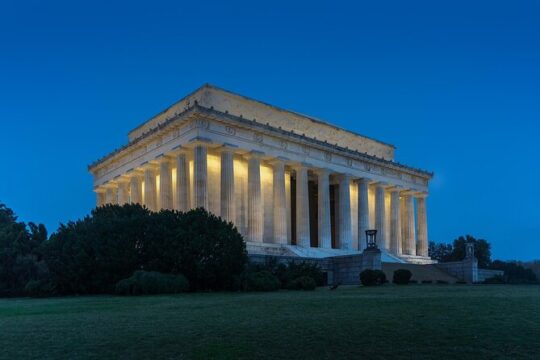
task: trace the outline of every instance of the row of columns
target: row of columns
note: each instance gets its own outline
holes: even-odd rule
[[[375,227],[377,231],[378,244],[395,254],[427,256],[427,226],[425,197],[416,195],[416,224],[415,219],[414,194],[382,183],[377,183],[375,193]],[[117,180],[117,186],[107,186],[104,194],[98,191],[98,203],[143,203],[151,210],[156,211],[160,208],[186,211],[190,208],[189,169],[186,153],[182,152],[173,156],[176,166],[176,204],[173,204],[170,156],[159,161],[159,166],[148,164],[143,167],[143,173],[136,172],[128,179]],[[248,162],[247,211],[247,241],[262,242],[264,221],[263,215],[261,180],[261,161],[262,153],[252,151],[245,156]],[[285,166],[285,159],[277,158],[270,162],[273,167],[273,230],[274,242],[284,244],[288,242],[288,223]],[[308,166],[304,164],[293,165],[296,176],[296,242],[299,246],[310,247],[310,232],[308,180]],[[235,222],[235,186],[234,163],[235,148],[225,145],[221,151],[221,196],[220,215],[224,220]],[[318,182],[318,246],[324,248],[331,248],[330,183],[330,171],[325,169],[315,170]],[[339,247],[343,249],[352,249],[352,231],[350,189],[352,176],[339,174],[338,217],[337,230]],[[208,195],[207,144],[200,143],[193,146],[193,208],[203,207],[208,209]],[[370,179],[360,177],[357,181],[358,187],[358,250],[364,249],[364,234],[369,228],[369,193]],[[390,214],[385,210],[385,193],[390,191]],[[159,171],[159,200],[157,196],[156,171]],[[390,228],[387,234],[386,217],[390,217]],[[143,194],[140,193],[140,183],[144,178]]]

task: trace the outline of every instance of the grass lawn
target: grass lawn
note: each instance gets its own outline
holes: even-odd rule
[[[181,359],[293,359],[420,359],[424,358],[455,359],[540,358],[540,286],[504,286],[422,285],[400,286],[388,285],[378,288],[343,287],[334,292],[323,288],[313,292],[239,293],[215,293],[135,297],[94,296],[45,299],[0,299],[0,357],[4,359],[29,358],[154,359],[158,358]]]

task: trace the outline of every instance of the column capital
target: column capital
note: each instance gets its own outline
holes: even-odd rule
[[[290,159],[282,156],[277,156],[279,157],[272,158],[267,161],[267,163],[271,165],[282,164],[284,165],[290,162]]]
[[[114,179],[112,180],[110,180],[101,185],[104,189],[106,189],[113,188],[113,189],[118,187],[118,184],[116,180]]]
[[[106,188],[102,185],[100,186],[95,186],[93,189],[94,192],[99,193],[104,193],[106,192]]]
[[[426,192],[417,192],[413,194],[414,197],[424,199],[428,197],[428,193]]]
[[[396,193],[400,194],[404,191],[406,190],[402,187],[398,186],[391,186],[393,187],[389,187],[387,190],[392,193]]]
[[[221,146],[216,149],[217,151],[221,153],[224,152],[230,152],[234,153],[238,150],[238,146],[233,144],[225,143],[224,142]]]
[[[354,181],[358,183],[364,183],[368,185],[372,183],[373,181],[372,179],[365,177],[361,177],[359,178],[355,178]]]
[[[415,192],[413,190],[409,189],[403,189],[400,193],[400,195],[405,196],[411,196],[415,195]]]
[[[241,155],[246,159],[262,159],[265,155],[265,153],[261,151],[253,150]]]
[[[289,165],[295,170],[308,169],[309,169],[313,167],[312,164],[307,163],[303,162],[294,162]]]
[[[336,173],[336,178],[340,181],[349,181],[353,180],[353,176],[349,174],[345,173],[338,173],[337,175]]]
[[[174,160],[174,156],[173,158],[172,154],[163,154],[163,153],[153,158],[155,159],[151,161],[160,164],[164,162],[170,162]]]
[[[156,161],[154,160],[150,161],[146,161],[144,162],[139,166],[144,170],[142,171],[151,170],[156,170],[158,165]]]
[[[189,139],[187,143],[183,145],[185,148],[192,149],[197,146],[198,146],[216,147],[220,145],[218,144],[213,143],[211,139],[204,137],[197,136],[190,139]]]
[[[328,176],[333,173],[333,170],[332,170],[328,168],[316,168],[312,169],[315,174],[320,175],[328,175]]]

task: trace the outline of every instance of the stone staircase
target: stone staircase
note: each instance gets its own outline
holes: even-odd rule
[[[419,283],[425,280],[431,280],[434,284],[439,280],[446,281],[451,284],[455,283],[458,279],[443,271],[432,264],[422,264],[400,263],[396,263],[382,262],[382,269],[385,274],[387,278],[391,283],[394,271],[398,269],[406,269],[412,272],[412,276],[411,280],[415,280],[419,282]]]

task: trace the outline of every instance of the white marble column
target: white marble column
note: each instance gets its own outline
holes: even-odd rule
[[[253,152],[247,156],[248,160],[248,241],[255,242],[263,242],[263,210],[261,186],[260,154]]]
[[[190,208],[189,176],[189,168],[186,154],[183,152],[177,154],[175,159],[176,163],[176,195],[177,193],[175,208],[176,210],[184,212],[188,211]]]
[[[105,203],[114,205],[118,203],[118,193],[117,185],[115,184],[111,184],[107,186],[105,196]]]
[[[118,181],[118,204],[121,205],[127,204],[129,201],[129,184],[127,180],[128,179],[122,179]]]
[[[292,242],[292,206],[291,201],[292,203],[291,192],[291,172],[286,170],[285,173],[285,184],[286,202],[286,206],[287,228],[287,244],[291,244]]]
[[[153,165],[147,165],[144,170],[144,204],[149,210],[153,211],[157,211],[157,201],[156,196],[157,198],[156,183],[156,177],[155,170]]]
[[[428,240],[427,221],[427,217],[426,200],[427,194],[422,194],[416,197],[417,219],[417,235],[416,254],[419,256],[428,257]]]
[[[221,217],[228,222],[234,222],[235,218],[235,209],[236,205],[235,198],[234,166],[234,150],[230,147],[224,147],[221,151],[221,198],[220,205]]]
[[[131,175],[129,184],[130,190],[130,203],[134,204],[138,204],[142,205],[141,187],[140,178],[140,174],[136,173],[132,175]]]
[[[170,210],[173,208],[172,189],[172,173],[170,165],[170,161],[167,157],[161,160],[159,166],[159,170],[160,174],[159,181],[160,181],[159,190],[160,201],[159,201],[161,209],[166,209]]]
[[[287,244],[288,237],[287,234],[287,208],[286,199],[285,176],[285,164],[283,160],[277,159],[272,161],[273,169],[273,230],[274,242],[281,244]]]
[[[408,255],[416,255],[416,240],[415,231],[414,208],[414,199],[410,192],[403,192],[402,196],[404,200],[404,213],[402,217],[403,237],[404,235],[403,244],[403,254]]]
[[[380,184],[376,184],[375,203],[375,227],[377,231],[377,245],[381,248],[388,249],[389,247],[387,241],[386,227],[385,198],[385,192],[386,184],[378,183]]]
[[[208,209],[208,191],[207,187],[208,181],[207,158],[207,146],[203,144],[199,144],[194,147],[193,152],[194,172],[193,176],[194,186],[194,208],[203,208]]]
[[[401,216],[400,212],[401,208],[400,197],[400,188],[391,188],[391,215],[390,238],[390,249],[393,254],[397,255],[401,255],[402,251],[402,239],[401,220]]]
[[[324,169],[317,170],[318,182],[318,243],[319,247],[330,249],[332,247],[331,236],[330,202],[330,190],[329,171]]]
[[[304,247],[310,247],[310,234],[309,211],[308,173],[307,166],[300,165],[296,167],[295,166],[296,178],[296,245]]]
[[[369,186],[370,180],[366,178],[361,178],[358,182],[358,239],[359,241],[358,248],[360,251],[366,248],[366,230],[369,230]]]
[[[351,218],[350,188],[350,176],[346,175],[340,175],[339,178],[339,247],[342,249],[350,250],[352,247]]]
[[[106,190],[100,187],[95,190],[96,194],[96,207],[99,207],[105,205],[106,201]]]

